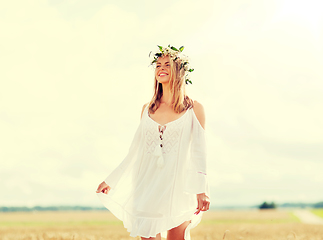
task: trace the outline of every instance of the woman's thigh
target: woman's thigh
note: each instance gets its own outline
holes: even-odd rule
[[[142,240],[161,240],[161,234],[157,234],[156,237],[146,238],[141,237]]]
[[[174,228],[169,230],[167,234],[167,240],[184,240],[184,237],[185,231],[187,227],[190,223],[190,221],[187,221],[177,227]]]

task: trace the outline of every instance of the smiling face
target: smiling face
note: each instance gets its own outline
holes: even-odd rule
[[[170,61],[169,56],[165,56],[163,57],[159,57],[156,64],[155,75],[155,77],[159,83],[165,83],[169,82],[170,78],[170,74],[171,70],[170,71],[171,66],[170,65]]]

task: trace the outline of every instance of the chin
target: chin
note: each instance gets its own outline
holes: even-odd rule
[[[165,79],[158,79],[156,80],[160,83],[168,83],[169,82],[169,78]]]

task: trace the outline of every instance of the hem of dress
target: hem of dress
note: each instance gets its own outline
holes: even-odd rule
[[[189,225],[185,228],[184,239],[186,240],[190,240],[190,229],[194,228],[201,220],[202,214],[196,215],[194,213],[196,209],[186,212],[179,216],[172,217],[166,218],[141,217],[135,216],[127,211],[117,202],[112,198],[105,194],[101,193],[97,193],[98,197],[106,208],[115,216],[122,221],[124,226],[130,234],[131,237],[135,237],[139,236],[145,238],[156,237],[156,235],[160,233],[164,239],[167,231],[178,226],[182,224],[186,221],[191,221]],[[159,220],[163,219],[165,222],[165,218],[167,223],[172,222],[174,223],[166,225],[164,230],[160,230],[155,233],[150,232],[146,234],[142,233],[138,230],[134,231],[133,226],[128,226],[127,222],[125,223],[126,219],[130,217],[137,219],[152,219]],[[109,207],[109,201],[117,207],[122,211],[118,213],[118,211],[114,209]],[[197,218],[197,220],[193,223],[193,218]],[[175,219],[180,219],[177,221],[173,220]]]

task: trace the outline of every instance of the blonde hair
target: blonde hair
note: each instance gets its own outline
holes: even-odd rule
[[[176,113],[180,113],[192,107],[193,107],[193,102],[185,93],[185,71],[183,67],[181,67],[181,63],[170,58],[170,78],[169,83],[171,95],[173,97],[174,101],[173,105],[173,109]],[[149,104],[149,113],[153,113],[157,110],[160,105],[163,94],[162,84],[158,82],[155,75],[154,90],[154,94]],[[163,55],[164,57],[168,55]]]

